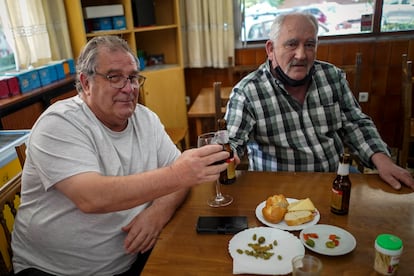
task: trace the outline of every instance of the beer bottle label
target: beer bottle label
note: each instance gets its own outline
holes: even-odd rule
[[[227,177],[228,179],[232,179],[236,177],[235,168],[235,162],[234,158],[230,158],[226,160],[228,164],[227,171]]]
[[[342,204],[343,192],[332,188],[331,197],[331,207],[332,207],[338,210],[342,210]]]

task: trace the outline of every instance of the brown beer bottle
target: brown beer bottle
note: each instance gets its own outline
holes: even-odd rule
[[[333,182],[331,193],[331,212],[340,215],[344,215],[348,214],[350,198],[351,190],[351,182],[349,178],[350,155],[347,153],[343,153],[340,157],[338,169],[336,178]]]
[[[223,150],[224,150],[230,153],[230,157],[226,160],[224,161],[228,163],[228,168],[220,173],[219,182],[222,184],[231,184],[235,182],[236,181],[235,162],[234,157],[234,153],[230,145],[229,141],[229,137],[227,129],[227,127],[225,119],[219,119],[218,121],[217,142],[222,145],[223,145]]]

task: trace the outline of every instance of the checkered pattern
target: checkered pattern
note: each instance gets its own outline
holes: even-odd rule
[[[376,152],[388,153],[387,145],[383,142],[372,120],[361,111],[360,107],[349,88],[344,72],[331,64],[319,61],[314,64],[314,74],[303,105],[299,104],[284,88],[282,84],[271,75],[269,64],[265,63],[238,83],[232,91],[227,108],[226,118],[232,146],[241,157],[243,149],[247,143],[250,170],[277,171],[336,171],[338,166],[339,154],[344,151],[344,143],[352,152],[357,154],[367,167],[373,167],[369,157]]]

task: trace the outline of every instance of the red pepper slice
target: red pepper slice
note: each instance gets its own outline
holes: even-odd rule
[[[337,236],[335,234],[331,234],[330,236],[329,234],[329,239],[333,241],[337,239]]]
[[[314,238],[319,238],[319,237],[317,233],[308,233],[309,237]]]

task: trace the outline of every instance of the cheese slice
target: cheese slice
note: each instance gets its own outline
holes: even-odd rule
[[[288,212],[297,211],[304,211],[302,210],[314,211],[315,209],[315,207],[311,200],[308,198],[300,200],[290,203],[288,206]]]

